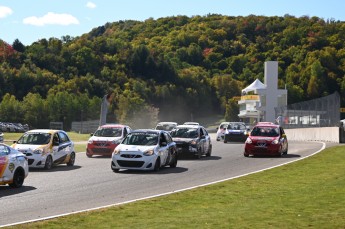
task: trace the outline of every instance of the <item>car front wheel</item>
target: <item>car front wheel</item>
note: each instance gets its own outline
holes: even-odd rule
[[[206,157],[210,157],[212,152],[212,145],[209,145],[208,152],[207,150]]]
[[[50,170],[52,168],[53,162],[52,158],[49,154],[49,156],[47,156],[44,168],[47,170]]]
[[[171,163],[170,164],[171,169],[172,168],[176,168],[177,164],[177,154],[175,153],[173,157],[173,159]]]
[[[156,160],[154,167],[154,171],[159,171],[161,166],[160,160],[159,156]]]
[[[202,153],[201,149],[199,148],[197,151],[196,155],[195,153],[195,158],[200,159],[201,159]]]
[[[8,185],[13,188],[18,188],[22,186],[25,178],[25,175],[23,171],[21,170],[16,170],[16,171],[13,177],[13,182]]]
[[[75,154],[73,151],[70,156],[70,158],[68,162],[67,161],[67,166],[73,166],[75,162]]]

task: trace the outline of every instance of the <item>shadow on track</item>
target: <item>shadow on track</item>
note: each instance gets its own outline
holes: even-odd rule
[[[51,169],[50,170],[46,170],[42,168],[29,168],[29,173],[32,172],[53,172],[66,171],[70,171],[82,168],[82,166],[75,165],[73,166],[68,166],[64,165],[60,164],[62,165],[57,165],[55,166]]]
[[[128,170],[124,169],[119,171],[120,172],[116,174],[121,174],[121,173],[125,174],[129,174],[146,175],[156,175],[173,174],[182,173],[188,171],[188,169],[187,168],[179,167],[177,166],[176,168],[164,167],[163,167],[158,171],[152,171],[132,170]]]
[[[18,188],[11,188],[11,187],[7,185],[2,185],[4,186],[0,186],[0,199],[1,201],[1,197],[9,196],[18,194],[34,190],[36,190],[36,188],[31,186],[27,186],[23,185],[22,187]],[[25,180],[24,183],[25,185]]]

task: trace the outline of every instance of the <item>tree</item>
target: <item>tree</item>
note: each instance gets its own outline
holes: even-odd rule
[[[238,112],[239,114],[239,108],[238,104],[236,100],[232,98],[228,100],[226,106],[225,117],[224,117],[226,121],[239,121]]]
[[[29,123],[31,128],[48,128],[49,126],[49,120],[47,115],[48,111],[45,102],[39,94],[28,93],[24,98],[22,102],[22,104],[24,112],[24,123]]]
[[[20,103],[16,98],[14,95],[11,95],[7,93],[3,98],[3,99],[0,104],[0,116],[2,121],[11,122],[22,122],[23,120],[23,109]]]
[[[25,50],[25,46],[17,39],[16,38],[12,45],[13,49],[17,51],[18,52],[19,52],[23,53]]]

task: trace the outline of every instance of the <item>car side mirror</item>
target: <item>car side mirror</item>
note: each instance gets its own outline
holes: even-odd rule
[[[93,133],[90,133],[90,136],[93,136]]]
[[[53,145],[54,146],[59,146],[59,142],[55,142],[54,140]]]
[[[162,141],[160,145],[163,146],[167,146],[167,142],[163,141],[163,143]]]

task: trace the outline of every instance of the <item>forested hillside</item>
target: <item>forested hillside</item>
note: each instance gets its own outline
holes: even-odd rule
[[[168,17],[155,20],[150,18],[144,21],[120,21],[106,24],[78,37],[49,38],[40,40],[28,46],[24,46],[18,39],[10,45],[0,42],[0,121],[29,123],[32,127],[47,127],[50,121],[63,121],[67,129],[72,121],[99,119],[101,97],[107,94],[113,94],[108,121],[122,122],[140,126],[140,121],[144,121],[148,128],[157,120],[168,121],[183,121],[209,115],[220,114],[225,115],[227,119],[235,119],[238,107],[231,97],[240,95],[240,90],[258,78],[263,82],[265,61],[274,60],[279,61],[279,88],[288,87],[288,104],[320,97],[338,91],[345,99],[345,23],[316,17],[296,17],[288,15],[281,17],[269,17],[259,16],[235,17],[219,15],[189,17],[185,16]]]

